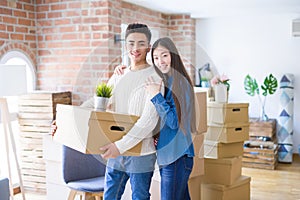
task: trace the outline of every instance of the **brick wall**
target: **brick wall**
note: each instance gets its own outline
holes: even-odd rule
[[[188,15],[167,15],[138,6],[130,4],[120,0],[88,0],[84,1],[64,0],[1,0],[0,5],[0,57],[6,52],[13,49],[22,51],[30,58],[37,71],[37,89],[44,90],[68,90],[73,92],[73,102],[76,106],[93,95],[94,89],[97,82],[106,81],[110,77],[115,66],[121,62],[121,43],[114,43],[114,34],[121,34],[121,23],[126,24],[136,22],[146,23],[153,30],[158,30],[160,37],[169,36],[174,40],[183,58],[187,68],[193,80],[195,57],[195,20],[191,19]]]
[[[114,44],[114,33],[120,33],[120,5],[120,1],[111,0],[105,1],[79,1],[67,0],[51,1],[37,0],[38,49],[38,84],[40,89],[47,90],[71,90],[73,93],[73,102],[78,105],[93,94],[95,86],[98,82],[107,81],[115,65],[121,61],[119,55],[121,55],[120,44]]]
[[[6,53],[12,50],[16,50],[24,53],[33,64],[36,67],[36,49],[37,45],[36,40],[36,17],[34,0],[20,0],[16,1],[10,0],[1,0],[0,3],[0,58]]]
[[[195,72],[196,54],[195,49],[196,51],[196,43],[195,28],[196,30],[195,24],[195,20],[193,19],[188,15],[170,15],[169,18],[168,22],[169,32],[169,36],[172,38],[176,45],[181,55],[183,61],[188,72],[191,77],[192,81],[194,81],[195,77]]]

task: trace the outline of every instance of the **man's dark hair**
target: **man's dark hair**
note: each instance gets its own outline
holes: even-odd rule
[[[151,33],[151,32],[147,25],[138,23],[131,23],[133,24],[129,24],[126,30],[125,39],[127,39],[128,35],[132,33],[141,33],[145,34],[147,38],[149,43],[150,43],[152,34]]]

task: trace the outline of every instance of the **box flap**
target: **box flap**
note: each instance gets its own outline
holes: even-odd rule
[[[91,114],[90,118],[91,120],[95,119],[96,120],[113,121],[132,123],[137,121],[139,118],[138,116],[132,115],[121,114],[113,112],[106,112],[96,111],[92,111]]]
[[[214,127],[218,127],[223,128],[221,127],[230,128],[235,128],[242,127],[246,127],[250,126],[250,123],[245,122],[237,123],[229,123],[221,124],[210,122],[209,121],[208,126]]]
[[[230,108],[228,109],[237,108],[243,108],[247,107],[248,109],[249,103],[224,103],[212,102],[208,102],[207,105],[208,107],[223,108]]]
[[[239,142],[225,143],[220,142],[216,141],[209,140],[205,139],[204,142],[205,145],[211,146],[215,146],[222,147],[223,145],[236,144],[241,144],[242,147],[244,143],[244,141]]]
[[[240,155],[239,157],[225,158],[220,158],[216,159],[212,158],[204,158],[205,160],[205,164],[224,164],[231,165],[236,162],[241,161],[242,161],[242,157]]]
[[[206,187],[216,190],[220,190],[223,191],[235,188],[236,187],[238,187],[242,185],[250,182],[251,181],[251,177],[245,176],[242,175],[234,184],[228,186],[220,184],[202,184]]]

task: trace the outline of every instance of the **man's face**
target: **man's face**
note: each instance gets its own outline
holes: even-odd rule
[[[141,33],[133,33],[129,34],[126,40],[126,48],[130,59],[132,64],[144,64],[146,61],[146,56],[150,49],[150,47],[149,43],[145,34]]]

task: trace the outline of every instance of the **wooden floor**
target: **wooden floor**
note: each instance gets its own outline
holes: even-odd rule
[[[276,170],[269,170],[249,168],[243,168],[242,171],[243,175],[251,177],[251,200],[300,200],[300,157],[295,154],[294,159],[292,164],[287,164],[279,163]],[[46,196],[37,195],[28,193],[26,196],[26,200],[46,200]],[[20,194],[17,194],[14,199],[17,200],[21,200],[22,198]]]
[[[276,170],[269,170],[249,168],[242,168],[242,174],[251,177],[251,200],[300,200],[300,159],[299,155],[295,154],[294,156],[293,163],[289,164],[279,163]]]

